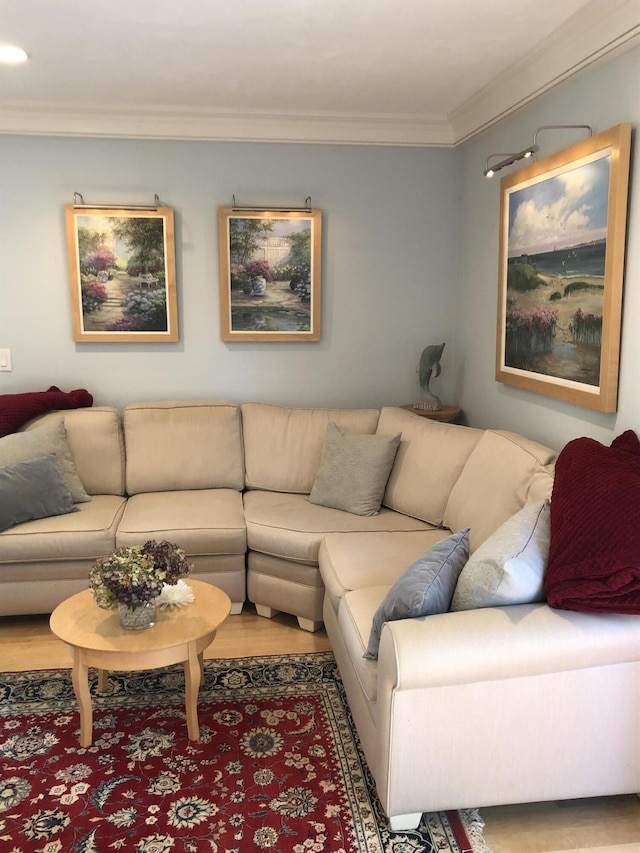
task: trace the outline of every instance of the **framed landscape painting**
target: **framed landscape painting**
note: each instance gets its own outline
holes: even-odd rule
[[[137,210],[102,208],[78,208],[69,204],[65,209],[65,215],[71,298],[73,337],[77,342],[174,342],[179,340],[176,288],[175,247],[173,209],[164,207],[151,210]]]
[[[321,213],[318,209],[301,212],[250,211],[221,208],[219,214],[221,337],[225,341],[320,341],[321,281]]]
[[[631,129],[629,124],[621,124],[509,175],[501,180],[501,205],[496,373],[497,381],[605,412],[616,412],[622,304]]]

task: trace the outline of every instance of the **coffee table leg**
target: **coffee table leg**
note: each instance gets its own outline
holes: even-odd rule
[[[92,706],[89,687],[88,676],[88,667],[84,659],[83,650],[74,647],[73,652],[72,683],[80,711],[80,735],[79,742],[82,747],[87,747],[91,745],[92,741]]]
[[[198,657],[200,668],[200,677],[201,679],[200,684],[202,685],[205,679],[204,668],[204,649],[199,653]],[[216,634],[216,631],[214,631],[209,635],[207,645],[211,644],[215,638]]]
[[[97,689],[99,693],[104,694],[110,692],[109,680],[109,674],[108,670],[98,669],[98,680]]]
[[[184,661],[185,683],[185,702],[187,721],[188,736],[190,740],[199,740],[199,727],[197,711],[197,703],[198,693],[201,681],[201,664],[200,657],[197,653],[195,643],[188,643],[188,659]]]

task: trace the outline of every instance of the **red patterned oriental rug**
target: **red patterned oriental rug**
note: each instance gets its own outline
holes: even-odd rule
[[[390,833],[353,727],[343,688],[331,653],[244,658],[205,662],[205,680],[199,695],[200,742],[188,741],[184,708],[184,678],[181,666],[146,672],[110,674],[111,693],[98,695],[95,670],[90,673],[94,712],[93,744],[86,749],[78,746],[79,716],[68,670],[0,674],[0,850],[17,853],[108,853],[119,850],[140,853],[177,853],[269,851],[276,853],[414,853],[459,853],[488,851],[482,839],[482,824],[476,811],[425,814],[417,831]]]

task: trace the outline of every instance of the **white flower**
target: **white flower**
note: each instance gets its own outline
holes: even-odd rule
[[[157,606],[165,608],[185,606],[194,601],[194,594],[191,588],[180,578],[175,584],[170,585],[164,584],[161,594],[157,597],[156,602]]]

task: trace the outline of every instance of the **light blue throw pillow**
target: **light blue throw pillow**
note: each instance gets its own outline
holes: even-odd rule
[[[7,466],[51,454],[55,454],[68,488],[72,495],[74,502],[87,502],[91,500],[76,471],[66,433],[64,417],[57,417],[46,421],[42,424],[30,429],[11,434],[0,438],[0,466]]]
[[[64,478],[62,470],[54,454],[48,454],[0,468],[0,531],[26,521],[78,511]]]
[[[461,571],[469,557],[469,529],[467,528],[449,536],[435,545],[410,565],[390,589],[374,616],[366,653],[363,656],[368,659],[377,659],[382,628],[385,622],[409,618],[414,618],[447,612]]]

